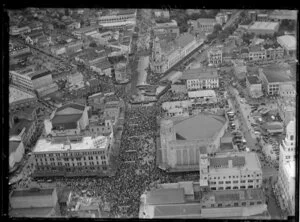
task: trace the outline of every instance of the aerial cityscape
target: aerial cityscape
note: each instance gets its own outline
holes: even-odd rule
[[[298,211],[296,201],[296,118],[297,10],[181,9],[36,8],[8,9],[9,24],[9,218],[132,218],[149,219],[172,218],[281,220],[295,217]]]

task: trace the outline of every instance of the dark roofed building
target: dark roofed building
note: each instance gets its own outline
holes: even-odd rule
[[[250,84],[259,84],[260,82],[259,78],[256,76],[247,76],[247,79]]]
[[[159,189],[152,191],[150,191],[147,195],[146,203],[149,204],[153,205],[172,204],[178,204],[183,203],[185,202],[184,197],[184,188],[171,188],[167,189]]]
[[[59,128],[66,129],[74,129],[78,127],[77,123],[80,119],[82,115],[83,114],[74,114],[72,115],[62,115],[56,116],[52,119],[52,123],[53,129],[61,129]]]

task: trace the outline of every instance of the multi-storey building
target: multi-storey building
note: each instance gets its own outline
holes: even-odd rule
[[[215,19],[209,18],[200,18],[197,20],[193,20],[189,21],[192,27],[194,32],[197,33],[204,33],[208,34],[213,32],[214,28],[214,27],[217,23]]]
[[[262,182],[262,171],[260,161],[256,153],[252,152],[243,152],[221,153],[217,153],[215,156],[211,157],[208,156],[205,149],[201,149],[200,152],[199,162],[200,170],[200,186],[203,190],[207,189],[214,190],[221,190],[244,189],[261,188]]]
[[[249,48],[249,60],[252,61],[262,60],[266,59],[267,55],[267,54],[266,50],[261,46],[257,45],[255,46],[253,46]]]
[[[284,66],[279,64],[275,64],[273,65],[267,66],[260,69],[259,70],[259,77],[262,81],[263,85],[263,87],[266,91],[268,95],[279,95],[281,85],[293,85],[295,80],[293,79],[295,78],[293,73],[291,72],[293,71],[289,65]]]
[[[37,99],[36,95],[32,92],[28,90],[23,89],[13,85],[10,85],[9,88],[9,108],[10,112],[12,112],[22,108],[32,106],[34,107],[37,103]]]
[[[113,132],[108,136],[99,136],[95,137],[74,135],[75,136],[66,136],[52,137],[39,139],[34,149],[33,153],[35,160],[35,169],[34,176],[36,177],[43,176],[41,177],[58,176],[88,176],[86,175],[102,176],[107,174],[110,161],[111,148],[113,139]]]
[[[160,134],[161,160],[160,167],[163,169],[168,169],[176,171],[198,171],[199,157],[199,147],[206,146],[209,153],[215,152],[219,149],[220,143],[220,139],[224,134],[228,123],[227,119],[223,116],[211,114],[205,114],[201,113],[190,117],[180,117],[169,119],[165,119],[161,121]],[[204,125],[207,126],[206,128],[200,127]]]
[[[169,41],[166,39],[160,40],[157,36],[154,40],[153,45],[152,56],[150,62],[150,66],[152,70],[156,73],[164,73],[184,58],[203,43],[203,40],[197,38],[189,33],[184,33],[179,36],[173,41]]]
[[[47,70],[43,70],[37,71],[34,68],[30,67],[25,67],[27,68],[21,70],[15,71],[10,71],[10,75],[14,84],[20,87],[28,90],[33,91],[41,87],[49,85],[53,83],[51,72],[52,71]]]
[[[186,81],[187,90],[191,90],[210,89],[214,89],[219,87],[219,80],[218,76],[217,71],[213,70],[203,70],[202,68],[199,68],[195,69],[191,69],[184,71],[182,77],[179,78]]]
[[[89,123],[88,116],[88,111],[89,107],[86,106],[73,103],[70,103],[54,110],[50,117],[51,118],[44,121],[45,125],[45,135],[59,136],[78,135],[82,134],[82,131],[87,127]]]
[[[217,23],[221,25],[223,25],[227,22],[228,18],[228,15],[225,13],[218,13],[215,18]]]
[[[284,49],[281,47],[273,47],[275,48],[271,47],[265,46],[264,47],[266,51],[266,58],[267,60],[271,60],[282,59],[284,55]]]
[[[295,215],[295,173],[296,175],[295,166],[296,162],[295,161],[296,137],[296,125],[295,118],[288,123],[286,130],[286,135],[285,139],[281,141],[280,147],[279,168],[279,172],[277,186],[278,190],[280,194],[279,197],[282,201],[282,207],[287,211],[289,215]]]
[[[222,49],[218,48],[214,48],[210,49],[207,53],[209,63],[214,65],[222,63]]]
[[[137,13],[136,9],[124,9],[126,10],[121,10],[109,12],[108,13],[107,15],[102,14],[98,19],[98,24],[105,27],[124,26],[130,24],[135,24],[136,20],[136,13]]]
[[[296,40],[295,36],[289,35],[282,35],[284,36],[277,37],[277,41],[284,49],[286,53],[287,54],[291,56],[296,55]]]
[[[172,22],[160,23],[156,23],[155,28],[154,26],[153,31],[155,36],[159,36],[163,34],[167,34],[174,33],[175,38],[179,36],[179,28],[176,21],[174,20],[170,21]]]
[[[261,82],[257,76],[247,76],[246,79],[246,85],[248,90],[251,97],[256,98],[261,97],[263,94],[262,90],[262,86]]]
[[[24,145],[21,138],[17,136],[16,136],[9,138],[9,172],[11,172],[15,170],[18,164],[23,158],[25,152]]]

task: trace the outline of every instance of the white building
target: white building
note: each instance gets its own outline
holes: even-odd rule
[[[85,176],[87,175],[102,176],[107,173],[110,160],[111,148],[113,141],[113,135],[112,133],[108,136],[99,136],[95,137],[85,136],[63,136],[39,139],[37,142],[33,152],[35,160],[35,169],[34,175],[35,177],[44,176]]]
[[[296,38],[293,36],[289,35],[285,35],[283,36],[277,37],[277,41],[285,50],[288,54],[294,54],[296,50]]]
[[[34,68],[30,67],[25,67],[27,68],[21,70],[15,71],[10,71],[10,74],[12,78],[12,82],[16,85],[23,88],[28,90],[33,91],[41,87],[46,86],[53,83],[53,81],[51,73],[49,70],[44,70],[36,71]]]
[[[257,35],[263,35],[267,34],[272,35],[278,31],[279,27],[279,23],[277,22],[255,22],[254,24],[249,27],[248,32],[253,33]]]
[[[182,76],[183,77],[179,78],[186,81],[187,89],[190,90],[208,89],[212,89],[220,87],[219,86],[219,80],[218,76],[217,71],[209,70],[203,70],[202,68],[198,68],[196,69],[192,69],[184,71]]]
[[[286,137],[280,145],[279,171],[277,186],[280,195],[279,195],[282,200],[283,208],[291,215],[295,215],[295,176],[296,170],[295,172],[295,167],[296,161],[295,163],[296,135],[296,123],[294,118],[292,121],[290,121],[286,128]]]
[[[22,159],[24,155],[25,152],[24,145],[21,138],[17,136],[16,136],[9,138],[9,169],[10,171],[13,170],[17,163],[19,163]]]
[[[136,16],[137,10],[135,9],[123,9],[125,10],[111,11],[106,15],[102,15],[99,17],[98,18],[98,24],[104,27],[114,27],[130,25],[135,25],[136,21]]]
[[[205,149],[201,149],[200,154],[200,159],[199,163],[200,169],[200,186],[202,189],[219,190],[246,189],[261,188],[262,182],[262,171],[260,161],[256,153],[254,152],[244,152],[222,153],[217,153],[214,157],[209,157]]]
[[[199,114],[191,117],[180,117],[169,119],[164,119],[161,121],[160,132],[161,160],[160,167],[163,169],[168,169],[178,171],[198,171],[199,161],[199,147],[208,147],[208,153],[214,153],[220,148],[220,138],[224,135],[228,122],[224,116],[209,114]],[[201,127],[204,125],[208,127]]]
[[[222,63],[222,50],[218,48],[214,48],[210,49],[207,53],[209,63],[214,65]]]
[[[189,33],[184,33],[177,37],[173,42],[167,39],[160,40],[157,36],[154,40],[153,45],[152,56],[150,60],[150,69],[156,73],[164,73],[184,58],[203,43],[203,40],[197,38]]]

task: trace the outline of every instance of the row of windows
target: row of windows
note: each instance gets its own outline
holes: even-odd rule
[[[237,180],[234,181],[225,181],[225,184],[238,183],[240,182]],[[253,180],[248,180],[248,183],[252,183],[255,181]],[[240,183],[246,183],[246,180],[241,180]],[[218,184],[224,184],[224,181],[219,181]],[[212,184],[216,184],[216,182],[209,182]],[[257,184],[259,181],[260,180],[256,180]]]
[[[35,154],[36,157],[55,157],[53,156],[60,157],[74,156],[87,155],[94,155],[103,154],[106,152],[104,151],[94,151],[90,152],[86,152],[78,153],[80,152],[70,153],[58,153],[52,154],[54,153],[46,154]]]
[[[223,207],[238,206],[246,206],[247,204],[247,202],[243,202],[239,203],[240,202],[234,202],[233,204],[231,203],[226,204],[226,205],[222,203],[215,204],[211,204],[210,207],[214,208],[215,207]],[[256,202],[257,205],[262,204],[262,201],[260,201],[254,202],[253,201],[249,202],[249,204],[250,206],[255,205]],[[206,205],[202,205],[202,208],[206,208],[207,207]]]
[[[251,177],[255,177],[255,175],[252,175],[248,174],[249,175],[242,175],[241,174],[241,178],[244,178],[249,177],[247,178]],[[209,177],[210,181],[211,180],[221,179],[221,177]],[[234,178],[239,178],[240,176],[238,175],[234,176],[228,176],[229,179]],[[259,174],[256,174],[257,177],[260,177],[261,176],[260,172]],[[226,176],[223,176],[223,179],[226,179]]]
[[[98,160],[99,157],[97,156],[87,156],[89,157],[84,156],[83,158],[79,157],[73,158],[63,158],[64,161],[75,161],[73,160],[79,161],[88,159],[89,160],[94,160],[94,159]],[[106,156],[100,156],[100,157],[101,160],[105,160],[106,158]],[[50,158],[50,161],[55,161],[55,158]],[[47,159],[47,158],[44,158],[45,162],[49,161]],[[44,159],[36,159],[36,161],[40,160],[41,161]]]
[[[218,190],[222,190],[226,189],[224,190],[239,189],[247,189],[245,188],[251,189],[255,187],[252,185],[250,185],[246,186],[242,185],[240,186],[233,186],[219,187]],[[211,190],[217,190],[217,188],[215,187],[210,187]],[[256,185],[256,188],[259,188],[260,186],[261,185]]]
[[[40,170],[59,170],[59,168],[55,167],[51,166],[53,167],[45,166],[39,166],[35,169]],[[102,170],[100,169],[105,170],[109,169],[106,167],[108,166],[100,166],[96,167],[90,166],[86,166],[85,169],[97,170],[95,169]],[[79,169],[71,168],[67,168],[68,171],[71,171],[73,169],[77,170]]]
[[[64,163],[60,162],[54,163],[56,162],[51,162],[50,165],[53,166],[79,166],[86,165],[84,166],[91,165],[95,165],[95,163],[93,162],[88,162],[80,163],[82,162],[72,163]],[[97,165],[107,165],[106,161],[100,161],[102,162],[97,161],[96,164]],[[39,163],[36,163],[37,166],[42,166],[46,165],[46,166],[50,164],[45,163],[47,164],[43,164],[43,162]]]

